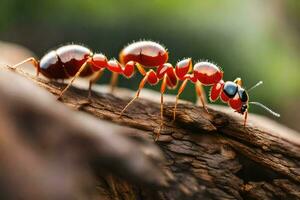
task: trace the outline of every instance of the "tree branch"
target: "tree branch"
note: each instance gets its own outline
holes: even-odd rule
[[[260,116],[250,114],[250,121],[245,129],[242,118],[228,109],[220,106],[209,106],[209,115],[200,107],[185,103],[179,104],[176,122],[172,122],[173,103],[166,103],[164,112],[165,122],[161,137],[157,143],[164,155],[166,161],[163,167],[154,166],[153,159],[146,159],[144,154],[140,154],[140,162],[145,170],[152,171],[146,168],[151,168],[153,173],[138,170],[134,173],[130,169],[131,164],[135,164],[137,157],[131,150],[126,151],[125,149],[136,149],[146,153],[146,149],[135,143],[127,143],[127,138],[143,138],[153,149],[152,136],[159,128],[159,104],[150,100],[142,99],[138,100],[126,112],[122,118],[118,118],[119,113],[129,100],[128,98],[118,97],[108,93],[94,93],[91,104],[83,105],[87,97],[87,91],[73,87],[64,95],[62,102],[74,110],[81,110],[100,119],[112,122],[125,127],[130,127],[132,131],[126,131],[122,128],[115,131],[122,133],[123,137],[119,136],[106,138],[105,142],[93,144],[93,157],[101,161],[97,166],[103,169],[109,169],[113,176],[107,181],[106,173],[101,173],[97,179],[100,193],[108,198],[133,199],[265,199],[300,199],[300,144],[299,133],[282,126],[275,122]],[[109,127],[113,125],[101,121],[98,126],[88,122],[96,120],[79,112],[71,112],[75,115],[83,115],[82,119],[75,122],[83,121],[89,129],[84,136],[88,138],[105,131]],[[38,78],[20,71],[16,72],[34,82],[42,88],[57,96],[64,85]],[[25,92],[31,92],[22,87],[20,95],[32,100],[33,105],[42,100]],[[99,147],[113,141],[118,144],[111,152]],[[48,105],[47,113],[58,104],[52,100]],[[61,116],[57,115],[55,120],[68,119],[70,114]],[[85,144],[77,148],[82,150],[91,145],[89,141]],[[113,157],[116,161],[104,163],[103,159]],[[66,126],[75,126],[73,118]],[[127,176],[119,172],[126,168]],[[147,186],[136,184],[139,182],[149,184]],[[4,86],[8,88],[13,87],[10,83]],[[158,160],[163,160],[158,156],[154,156]],[[156,95],[153,91],[151,98]],[[1,81],[0,86],[6,83]],[[98,147],[102,150],[95,151]],[[91,155],[90,150],[86,155]],[[114,184],[102,184],[110,182]],[[5,71],[4,76],[8,76]],[[152,152],[160,152],[156,150]]]

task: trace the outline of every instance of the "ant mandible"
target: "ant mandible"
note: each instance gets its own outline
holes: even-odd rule
[[[89,86],[89,93],[88,98],[90,101],[91,95],[91,88],[94,83],[100,78],[103,73],[105,69],[107,69],[112,72],[122,74],[126,77],[128,73],[131,74],[134,69],[129,66],[124,70],[116,59],[108,60],[106,56],[102,54],[97,53],[93,54],[91,50],[81,45],[70,44],[51,51],[44,55],[39,62],[36,58],[31,57],[11,67],[11,68],[15,69],[20,66],[28,62],[32,63],[36,69],[37,77],[40,73],[49,79],[61,80],[72,78],[69,83],[61,92],[58,98],[61,98],[77,77],[90,77]]]

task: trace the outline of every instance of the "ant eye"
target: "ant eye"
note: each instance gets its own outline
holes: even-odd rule
[[[248,100],[248,95],[245,90],[246,89],[240,88],[239,87],[238,92],[239,96],[242,102],[247,102]]]
[[[238,88],[237,84],[233,82],[229,81],[227,81],[224,86],[224,89],[223,89],[226,95],[230,98],[232,98],[236,95]]]

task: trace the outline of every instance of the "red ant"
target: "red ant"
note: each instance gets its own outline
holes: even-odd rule
[[[106,68],[110,71],[116,73],[120,73],[127,77],[132,73],[134,69],[129,66],[125,69],[123,69],[118,61],[113,59],[108,61],[105,55],[101,54],[93,54],[91,50],[83,46],[79,45],[72,44],[70,45],[66,45],[59,48],[51,51],[43,56],[40,61],[36,60],[35,58],[31,57],[11,67],[14,69],[21,65],[25,63],[30,62],[35,66],[37,74],[42,73],[46,77],[50,79],[62,80],[72,78],[68,85],[60,92],[59,98],[61,98],[66,90],[68,89],[77,77],[90,77],[89,86],[89,94],[88,98],[90,99],[91,95],[91,89],[92,85],[100,78]],[[111,84],[114,85],[114,79]]]
[[[25,60],[13,66],[14,69],[27,62],[31,62],[36,67],[37,75],[41,73],[46,77],[50,79],[67,79],[72,78],[69,84],[60,92],[59,99],[71,85],[77,77],[84,77],[91,76],[89,83],[89,100],[91,96],[91,88],[93,83],[100,78],[106,68],[110,71],[114,73],[112,81],[112,90],[115,85],[117,79],[117,75],[122,74],[129,79],[134,73],[134,67],[136,66],[139,72],[144,76],[139,85],[136,95],[125,107],[121,112],[120,116],[134,100],[138,98],[141,90],[147,82],[152,85],[156,85],[162,79],[161,91],[161,108],[160,110],[161,122],[157,137],[158,139],[163,122],[163,95],[167,87],[172,89],[176,87],[179,79],[183,81],[177,94],[174,109],[174,119],[175,121],[177,103],[180,95],[185,88],[188,81],[189,80],[196,85],[196,92],[200,99],[204,108],[208,112],[205,104],[205,100],[202,85],[212,86],[210,96],[211,101],[216,101],[219,97],[237,112],[245,115],[244,125],[246,125],[249,103],[260,106],[279,118],[280,115],[274,112],[265,106],[257,102],[248,102],[248,94],[242,86],[242,81],[239,77],[233,82],[229,81],[225,82],[222,80],[223,76],[223,72],[220,68],[213,64],[208,62],[199,62],[192,66],[192,62],[189,58],[178,62],[174,68],[168,61],[168,51],[160,44],[150,41],[141,41],[132,43],[123,49],[120,54],[120,60],[121,64],[116,60],[107,60],[106,56],[102,54],[94,54],[86,47],[79,45],[67,45],[59,48],[48,53],[39,61],[32,57]],[[260,82],[248,90],[249,91],[261,84]],[[146,71],[145,68],[154,68],[157,68],[155,72],[153,69]]]
[[[199,81],[202,85],[211,86],[210,95],[210,99],[212,102],[216,101],[219,97],[225,103],[226,103],[237,112],[244,115],[244,126],[246,126],[249,104],[257,105],[263,108],[275,116],[280,117],[279,113],[276,113],[262,104],[258,102],[249,102],[249,97],[247,93],[256,87],[262,84],[262,80],[248,90],[248,92],[242,87],[242,82],[241,78],[237,78],[234,82],[228,81],[224,83],[223,79],[223,71],[219,67],[212,63],[208,62],[199,62],[195,64],[193,68],[191,59],[186,59],[177,63],[176,68],[176,75],[180,80],[184,80],[177,94],[175,103],[173,117],[175,121],[176,114],[176,109],[179,96],[183,91],[186,85],[188,80],[194,83],[198,83]],[[208,111],[205,105],[203,98],[201,98],[204,107],[208,113]]]

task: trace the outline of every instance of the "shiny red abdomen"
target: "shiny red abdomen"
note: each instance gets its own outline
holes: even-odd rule
[[[45,76],[50,79],[66,79],[74,76],[79,69],[87,60],[93,53],[87,48],[79,45],[67,45],[61,47],[46,54],[40,61],[40,72]],[[88,76],[92,74],[93,70],[89,66],[79,75],[82,77]]]
[[[130,61],[134,61],[146,67],[154,67],[159,66],[167,62],[168,58],[168,53],[166,49],[161,45],[155,42],[149,41],[138,41],[140,42],[135,42],[125,47],[121,52],[119,56],[120,61],[123,65]]]
[[[194,73],[196,78],[204,85],[213,85],[219,83],[219,82],[223,77],[223,72],[220,68],[213,64],[208,62],[199,62],[194,65]]]

